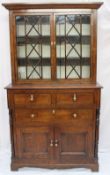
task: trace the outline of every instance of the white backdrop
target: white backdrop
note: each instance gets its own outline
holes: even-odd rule
[[[98,58],[97,75],[97,80],[103,87],[101,96],[101,100],[100,121],[100,128],[99,147],[99,151],[102,152],[110,152],[110,0],[104,0],[104,4],[100,9],[98,12]],[[8,11],[3,7],[2,7],[1,3],[5,2],[5,0],[0,0],[0,150],[2,151],[9,150],[10,152],[10,137],[9,118],[7,104],[6,90],[3,88],[11,82],[11,76],[10,57],[10,48],[9,43],[10,45],[9,36],[9,28],[8,21],[9,23]],[[74,2],[74,0],[54,0],[56,1],[50,0],[46,1],[42,0],[40,0],[40,2],[62,2],[60,3],[67,2]],[[21,1],[15,0],[6,0],[6,2],[19,2]],[[30,2],[30,0],[23,0],[23,2]],[[37,2],[35,3],[39,2],[39,0],[33,0],[32,2]],[[88,0],[89,3],[92,0]]]

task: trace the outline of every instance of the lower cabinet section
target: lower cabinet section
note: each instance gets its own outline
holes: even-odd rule
[[[8,89],[8,102],[10,113],[11,142],[12,144],[12,160],[11,165],[12,171],[22,167],[33,167],[56,168],[89,168],[94,171],[98,170],[98,159],[97,155],[98,141],[99,114],[100,94],[100,88],[96,89],[88,88],[84,89],[84,88],[74,89],[44,89],[40,90],[34,89],[29,89],[25,90],[19,89]]]
[[[65,126],[67,127],[61,126],[58,127],[54,126],[53,127],[47,126],[40,126],[38,127],[18,127],[15,129],[14,140],[14,145],[16,145],[15,150],[15,156],[16,162],[20,161],[21,165],[17,164],[18,168],[19,166],[21,167],[29,164],[35,166],[33,165],[37,165],[37,167],[44,167],[48,166],[57,167],[71,167],[75,165],[81,164],[82,165],[90,163],[94,163],[94,145],[93,143],[95,138],[93,133],[92,128],[74,128],[71,126]]]

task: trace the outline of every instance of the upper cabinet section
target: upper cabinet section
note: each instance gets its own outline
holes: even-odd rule
[[[97,44],[96,40],[97,34],[96,27],[96,20],[97,16],[96,11],[101,5],[101,3],[96,3],[92,4],[87,4],[25,4],[2,4],[10,10],[10,28],[11,50],[12,76],[13,84],[22,84],[29,83],[34,84],[46,82],[54,82],[58,80],[58,82],[83,83],[96,83],[96,61],[97,57],[96,53],[97,49]]]

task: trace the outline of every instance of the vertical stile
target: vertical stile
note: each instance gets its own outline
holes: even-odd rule
[[[64,35],[65,39],[65,79],[67,79],[66,72],[66,68],[67,64],[66,66],[67,62],[66,51],[66,15],[64,16],[65,22],[64,20],[65,24],[64,22],[65,28],[65,37]]]
[[[91,73],[92,81],[96,82],[96,74],[97,60],[97,11],[96,10],[92,10],[91,17]]]
[[[42,57],[42,38],[43,40],[42,36],[43,38],[42,33],[42,15],[40,18],[40,28],[41,40],[41,51],[40,49],[41,53],[41,79],[43,79],[43,63],[42,60],[43,62]]]
[[[26,68],[25,66],[26,70],[26,80],[28,76],[28,69],[27,71],[28,67],[28,63],[27,50],[27,38],[26,25],[26,17],[24,17],[24,21],[25,25],[24,23],[25,27],[25,36],[26,40],[25,45],[25,52],[26,64]]]
[[[55,18],[55,17],[54,13],[52,13],[51,18],[50,29],[51,27],[51,77],[52,75],[51,79],[54,80],[56,79],[56,45],[55,47],[56,43],[56,27],[55,29],[56,26],[55,21],[56,23]]]
[[[61,74],[62,74],[61,67],[62,67],[62,60],[61,60],[62,58],[61,58],[61,44],[62,44],[61,39],[59,39],[59,41],[60,43],[59,44],[60,44],[60,48],[59,48],[59,51],[60,53],[59,53],[60,57],[59,57],[59,60],[57,61],[57,66],[59,66],[60,65],[60,76],[59,77],[61,78]],[[59,23],[59,37],[61,35],[61,24]],[[58,59],[58,58],[57,59]],[[59,62],[58,61],[59,61]]]
[[[82,77],[82,61],[83,63],[82,56],[82,15],[80,15],[80,80]]]

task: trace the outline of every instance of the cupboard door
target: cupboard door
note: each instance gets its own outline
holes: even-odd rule
[[[86,79],[90,78],[90,68],[91,58],[90,49],[91,41],[90,18],[90,14],[62,14],[60,15],[56,15],[55,24],[56,22],[56,47],[57,67],[57,79]]]
[[[57,156],[57,161],[64,164],[68,164],[68,163],[72,164],[87,163],[92,160],[94,153],[93,143],[94,141],[92,128],[85,129],[83,128],[74,128],[69,126],[65,126],[65,127],[56,128],[55,135],[55,140],[56,146],[55,144],[55,149]]]
[[[15,144],[15,154],[16,158],[33,159],[33,160],[35,159],[38,164],[41,163],[46,163],[53,159],[53,155],[52,148],[53,147],[52,142],[53,136],[53,132],[51,128],[50,127],[46,127],[41,126],[37,127],[30,127],[16,128],[15,139],[14,138]]]
[[[47,79],[51,79],[51,61],[50,46],[51,40],[50,33],[50,15],[46,14],[47,15],[35,15],[29,14],[31,15],[20,16],[16,16],[16,50],[17,66],[18,70],[17,71],[18,79],[25,80]]]

